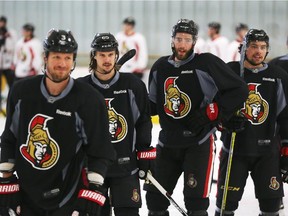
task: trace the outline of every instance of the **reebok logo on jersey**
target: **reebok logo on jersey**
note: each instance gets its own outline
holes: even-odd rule
[[[57,115],[58,114],[66,116],[71,116],[71,112],[66,111],[62,111],[58,109],[56,111]]]
[[[0,188],[0,194],[8,194],[15,193],[19,191],[19,184],[8,184],[4,185],[1,185]]]
[[[117,94],[123,94],[127,93],[127,90],[118,90],[120,91],[115,91],[112,93]]]
[[[78,195],[78,198],[81,198],[89,200],[93,202],[95,202],[99,204],[101,206],[103,206],[105,202],[106,198],[101,194],[94,191],[82,189],[82,191],[81,189]]]
[[[264,77],[262,78],[264,82],[265,81],[275,82],[275,79],[273,78],[267,78]]]
[[[185,71],[181,71],[181,74],[193,74],[193,70],[187,70]]]

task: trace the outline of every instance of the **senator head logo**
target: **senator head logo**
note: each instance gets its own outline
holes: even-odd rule
[[[127,124],[126,120],[123,115],[120,114],[116,112],[116,110],[112,107],[111,102],[114,98],[107,98],[106,100],[105,98],[107,108],[108,110],[109,130],[109,131],[111,135],[111,141],[112,143],[116,143],[121,141],[126,137],[127,133]]]
[[[251,123],[251,124],[256,125],[262,124],[266,119],[268,115],[269,111],[269,105],[265,99],[263,99],[260,93],[257,89],[261,84],[251,83],[248,84],[249,93],[248,98],[247,98],[241,111]]]
[[[41,170],[46,170],[51,168],[55,165],[58,160],[59,156],[59,147],[55,140],[53,140],[49,133],[49,129],[46,126],[46,122],[54,118],[45,115],[37,114],[32,119],[29,124],[28,132],[29,131],[26,143],[20,146],[20,151],[23,157],[35,168]]]
[[[168,115],[175,119],[179,119],[182,118],[188,114],[191,108],[191,103],[190,98],[187,96],[188,95],[180,90],[175,82],[177,79],[177,77],[170,77],[165,80],[164,87],[165,101],[164,105],[164,109],[167,115]]]

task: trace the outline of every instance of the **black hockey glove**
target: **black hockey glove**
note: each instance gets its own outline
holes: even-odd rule
[[[210,103],[212,104],[208,104],[207,106],[196,111],[191,115],[188,117],[187,126],[194,136],[200,133],[203,128],[208,125],[215,123],[215,126],[218,119],[219,112],[217,103]]]
[[[282,176],[282,181],[286,183],[288,183],[288,143],[284,143],[283,145],[282,143],[281,154],[280,165]]]
[[[234,115],[227,121],[225,121],[221,123],[222,127],[222,130],[227,130],[229,132],[240,132],[244,130],[245,129],[245,125],[248,120],[245,116],[238,114],[239,115]]]
[[[145,151],[138,151],[137,154],[138,161],[139,173],[139,178],[142,179],[146,179],[147,174],[148,170],[150,170],[152,165],[152,161],[156,158],[156,148],[152,147],[151,147]]]
[[[88,188],[82,189],[78,194],[78,198],[75,210],[79,212],[79,215],[100,216],[101,207],[104,205],[106,199],[105,195],[107,190],[103,185],[98,185],[91,183],[90,182]]]
[[[18,179],[14,173],[11,177],[5,178],[0,178],[0,215],[3,216],[9,216],[12,210],[13,212],[14,210],[14,214],[17,215],[15,212],[16,212],[16,207],[20,205],[20,195],[19,188]]]

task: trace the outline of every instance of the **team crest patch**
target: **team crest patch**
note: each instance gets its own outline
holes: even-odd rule
[[[111,101],[115,98],[107,98],[109,99],[105,99],[107,108],[108,110],[109,128],[109,130],[111,137],[111,142],[113,143],[117,143],[121,141],[126,137],[127,133],[127,123],[125,118],[121,114],[117,113],[115,109],[111,106]]]
[[[46,127],[46,122],[54,118],[48,116],[37,114],[39,115],[34,116],[30,122],[28,130],[29,131],[26,143],[20,146],[20,151],[23,157],[35,168],[41,170],[47,170],[51,168],[55,165],[58,160],[60,152],[59,147],[55,140],[50,136],[49,132],[49,128]]]
[[[139,202],[140,200],[140,195],[137,190],[138,189],[134,189],[132,195],[131,199],[135,202]]]
[[[192,188],[195,188],[197,185],[197,180],[195,179],[193,174],[190,174],[188,177],[187,185]]]
[[[248,98],[247,98],[241,111],[252,125],[259,125],[263,123],[266,119],[268,115],[269,111],[269,105],[266,100],[262,98],[261,94],[257,90],[257,88],[262,84],[250,83],[248,85],[249,93]]]
[[[164,107],[165,113],[175,119],[179,119],[185,117],[189,112],[191,108],[191,103],[190,99],[187,94],[181,91],[178,87],[176,83],[177,77],[170,77],[165,80],[164,87],[165,100]]]
[[[277,181],[276,177],[271,177],[270,182],[269,188],[273,190],[278,190],[280,186],[279,182]]]

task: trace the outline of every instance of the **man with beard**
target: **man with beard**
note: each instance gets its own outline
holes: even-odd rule
[[[194,47],[197,41],[198,27],[192,20],[184,19],[180,19],[172,30],[171,46],[173,54],[169,56],[164,56],[157,60],[151,69],[149,77],[149,96],[152,115],[159,115],[161,130],[159,136],[159,142],[157,146],[157,156],[155,162],[155,169],[152,174],[167,191],[172,194],[180,175],[184,172],[184,197],[185,205],[189,216],[204,216],[208,215],[207,211],[209,204],[209,196],[212,177],[215,152],[214,132],[219,121],[229,119],[237,109],[239,109],[245,100],[248,94],[247,85],[219,58],[210,53],[206,53],[198,54],[194,53]],[[145,185],[147,192],[146,196],[147,206],[149,210],[148,216],[169,216],[168,210],[169,202],[153,185]],[[171,104],[177,104],[177,110],[173,109]]]
[[[100,92],[105,98],[109,121],[111,141],[117,153],[117,159],[108,171],[104,184],[110,191],[110,194],[105,194],[107,198],[101,214],[103,216],[112,215],[111,207],[114,207],[114,216],[139,216],[139,209],[142,203],[140,189],[140,183],[138,173],[139,169],[146,173],[150,165],[150,161],[154,159],[156,154],[156,148],[150,147],[151,141],[151,131],[152,127],[147,90],[144,82],[132,74],[119,72],[115,66],[119,56],[118,43],[114,36],[109,33],[97,33],[91,44],[90,60],[89,69],[92,74],[79,79],[84,82],[88,83]]]
[[[261,216],[278,216],[280,203],[283,196],[283,182],[288,182],[288,115],[287,98],[288,76],[286,72],[279,67],[268,64],[264,62],[269,50],[269,38],[264,30],[250,29],[247,33],[241,46],[240,51],[241,57],[240,61],[227,63],[235,73],[239,75],[246,81],[249,91],[249,95],[239,111],[242,115],[246,117],[246,121],[240,122],[239,116],[234,116],[223,126],[229,129],[223,131],[221,139],[223,142],[222,152],[220,155],[220,170],[218,178],[216,209],[215,216],[233,216],[235,211],[238,207],[240,201],[243,194],[247,178],[250,174],[254,183],[255,189],[255,195],[258,200]],[[234,144],[232,163],[230,169],[229,184],[224,188],[226,176],[231,138],[231,132],[237,132]],[[226,205],[222,205],[223,195],[224,189],[227,189]]]
[[[44,75],[35,76],[17,81],[13,85],[8,98],[6,126],[1,136],[0,175],[0,215],[10,215],[33,216],[45,215],[54,216],[89,215],[98,216],[101,207],[105,202],[103,182],[108,168],[113,161],[115,154],[109,135],[107,112],[104,99],[101,94],[90,86],[71,78],[70,74],[75,67],[78,45],[73,35],[70,31],[52,29],[48,33],[46,38],[43,42],[44,54]]]

